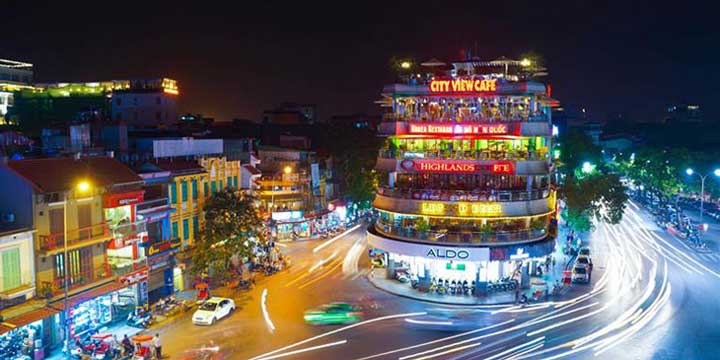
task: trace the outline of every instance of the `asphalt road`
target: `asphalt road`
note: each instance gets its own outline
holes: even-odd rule
[[[463,319],[474,326],[469,330],[454,332],[409,328],[405,319],[423,319],[422,314],[440,306],[397,297],[375,289],[365,278],[368,266],[364,228],[360,227],[330,243],[319,241],[288,244],[284,251],[290,254],[293,264],[289,270],[258,281],[255,290],[233,293],[238,307],[237,312],[210,327],[192,326],[189,314],[159,329],[163,342],[163,352],[174,358],[202,358],[204,354],[214,358],[237,359],[452,359],[598,358],[603,359],[707,359],[720,358],[717,351],[720,343],[720,310],[715,297],[720,283],[720,257],[701,256],[655,226],[650,217],[634,204],[630,204],[621,225],[599,225],[588,240],[598,276],[584,295],[561,302],[533,304],[529,306],[473,307]],[[301,319],[305,310],[332,301],[347,301],[360,304],[364,310],[364,321],[350,326],[309,326]]]

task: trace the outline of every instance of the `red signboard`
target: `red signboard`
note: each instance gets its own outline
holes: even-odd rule
[[[519,135],[519,127],[514,124],[490,124],[446,123],[421,123],[417,124],[408,124],[407,130],[407,134],[422,135]]]
[[[430,92],[435,93],[465,93],[488,92],[494,92],[497,88],[497,80],[493,79],[486,80],[480,79],[435,79],[430,82],[429,87]]]
[[[405,159],[400,164],[401,168],[407,171],[429,172],[446,173],[472,173],[484,171],[496,174],[515,174],[515,169],[514,162],[510,161],[498,161],[491,164],[478,164],[473,162],[461,161],[441,160]]]
[[[143,201],[144,195],[144,191],[131,191],[133,192],[117,193],[109,194],[105,196],[104,201],[104,208],[113,208],[121,206],[130,205],[138,203]]]
[[[149,276],[149,269],[144,269],[122,276],[118,277],[118,282],[128,286],[141,282],[147,281]]]

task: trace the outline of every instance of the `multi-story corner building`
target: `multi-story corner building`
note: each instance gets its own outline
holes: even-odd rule
[[[550,105],[555,102],[546,95],[546,87],[524,71],[527,62],[502,60],[489,62],[469,61],[453,63],[450,70],[440,67],[431,67],[407,83],[386,86],[383,91],[384,103],[390,110],[378,130],[388,138],[379,154],[376,168],[380,173],[380,183],[373,205],[379,215],[378,222],[368,228],[368,243],[387,259],[389,276],[394,276],[396,269],[404,269],[418,278],[420,286],[427,289],[433,279],[475,283],[479,295],[489,282],[513,276],[527,286],[534,260],[542,260],[554,250],[553,234],[556,212],[555,193],[551,185],[552,164],[549,154],[551,135]]]
[[[177,99],[179,95],[177,81],[166,78],[144,80],[129,80],[129,87],[113,91],[112,98],[112,120],[121,121],[132,127],[145,127],[168,126],[174,124],[178,121],[178,110]]]
[[[65,299],[68,299],[68,310],[71,335],[78,335],[123,319],[135,306],[147,303],[147,283],[148,273],[144,244],[147,239],[146,222],[137,218],[135,204],[143,202],[142,179],[122,163],[110,158],[88,158],[84,159],[55,158],[49,159],[10,161],[0,168],[0,179],[6,190],[0,200],[0,207],[12,213],[17,224],[34,228],[35,281],[38,296],[47,299],[54,313],[64,309]],[[59,343],[62,332],[59,328],[47,341],[51,344]],[[62,316],[59,324],[65,323]]]

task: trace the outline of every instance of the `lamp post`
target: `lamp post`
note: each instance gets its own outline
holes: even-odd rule
[[[700,223],[703,224],[704,202],[704,193],[705,181],[707,177],[710,173],[703,175],[693,172],[695,171],[691,168],[686,169],[686,174],[690,176],[696,174],[700,177],[701,181],[701,199],[700,206]],[[716,176],[720,177],[720,168],[713,170],[712,174]]]
[[[64,292],[64,327],[65,331],[66,351],[65,350],[66,359],[71,360],[70,342],[70,330],[69,301],[69,277],[68,254],[68,235],[67,212],[68,209],[67,204],[70,199],[70,195],[73,190],[72,188],[65,193],[65,197],[63,203],[63,254]],[[83,180],[77,183],[74,189],[82,193],[87,192],[92,188],[89,182]]]

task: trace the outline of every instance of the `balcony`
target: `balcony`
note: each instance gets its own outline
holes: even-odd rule
[[[504,245],[537,241],[543,239],[548,235],[548,231],[544,228],[540,229],[527,229],[512,231],[486,232],[472,231],[459,231],[437,230],[419,231],[412,227],[405,227],[393,226],[379,222],[375,225],[375,229],[379,234],[402,240],[433,243],[474,244],[499,245]]]
[[[381,149],[378,153],[379,158],[388,159],[403,159],[408,158],[413,159],[417,158],[424,159],[453,160],[504,160],[527,161],[536,161],[547,160],[547,151],[543,150],[538,150],[529,152],[521,150],[469,150],[465,151],[453,150],[420,150],[414,151]]]
[[[493,122],[467,121],[463,122],[449,121],[398,120],[387,121],[378,125],[378,134],[383,135],[410,135],[426,137],[448,136],[459,137],[489,138],[507,136],[522,136],[526,137],[537,136],[548,136],[552,135],[550,122],[544,121],[535,121],[521,120],[516,121],[500,122]]]
[[[35,288],[34,283],[34,273],[30,271],[22,271],[18,269],[14,274],[20,273],[20,283],[13,287],[5,290],[0,290],[0,300],[8,300],[23,296],[34,292]],[[0,273],[0,281],[3,284],[7,284],[10,282],[16,281],[16,278],[10,274],[6,274]]]
[[[69,275],[67,281],[69,291],[106,280],[114,279],[116,277],[111,270],[109,263],[106,262],[92,269],[83,271]],[[66,282],[64,276],[54,277],[53,281],[43,281],[40,290],[41,296],[55,296],[63,293]]]
[[[108,258],[109,262],[112,273],[115,276],[122,276],[130,274],[134,272],[148,268],[147,262],[147,258],[144,258],[136,260],[132,260],[121,258]]]
[[[553,191],[549,191],[548,197],[531,200],[515,200],[500,201],[496,200],[492,201],[472,200],[461,201],[457,200],[430,200],[407,198],[400,198],[378,193],[373,202],[373,208],[399,214],[409,214],[444,217],[469,218],[486,218],[509,217],[537,216],[547,214],[555,210],[555,197]]]
[[[383,115],[383,121],[389,122],[393,121],[412,122],[438,122],[453,123],[464,122],[487,123],[533,122],[549,122],[549,117],[543,113],[538,114],[520,113],[503,114],[499,112],[493,115],[488,112],[480,113],[456,114],[458,113],[434,114],[410,111],[404,114],[396,113],[387,113]]]
[[[124,247],[136,242],[143,242],[147,240],[147,220],[140,220],[132,223],[126,223],[115,226],[111,230],[112,237],[118,246],[119,247]]]
[[[403,199],[446,201],[480,201],[478,202],[487,201],[503,202],[514,201],[523,201],[545,199],[549,197],[551,193],[550,188],[542,189],[537,189],[529,191],[519,190],[488,190],[482,191],[419,189],[401,189],[385,187],[377,187],[377,194],[388,197]]]
[[[67,244],[68,248],[77,248],[110,240],[113,236],[106,222],[77,229],[71,229],[67,230]],[[39,245],[39,249],[47,254],[62,251],[64,248],[64,234],[62,232],[45,235],[38,235]]]

